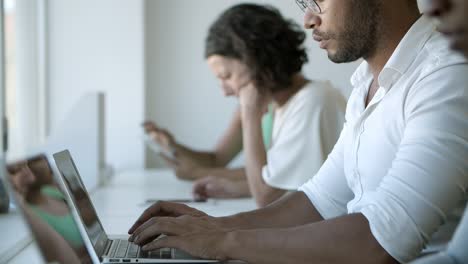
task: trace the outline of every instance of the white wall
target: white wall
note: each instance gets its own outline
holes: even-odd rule
[[[213,147],[217,139],[226,127],[232,112],[236,105],[236,99],[224,99],[215,79],[209,71],[203,58],[204,48],[204,40],[209,26],[223,10],[234,4],[242,2],[235,0],[200,0],[196,1],[178,0],[162,1],[146,0],[146,55],[147,59],[146,112],[146,116],[154,120],[174,133],[177,139],[194,147],[204,149]],[[311,33],[309,30],[307,44],[310,62],[303,70],[307,77],[314,79],[329,79],[347,96],[350,92],[349,78],[356,67],[357,63],[337,65],[330,62],[325,54],[311,38]],[[293,1],[277,0],[253,1],[252,2],[272,4],[281,10],[284,16],[295,19],[301,26],[303,14]],[[157,165],[154,155],[149,154],[146,162],[151,166]]]
[[[140,131],[139,125],[143,119],[144,113],[144,53],[143,0],[48,0],[48,57],[49,100],[50,128],[54,130],[76,102],[84,95],[91,91],[103,91],[106,96],[106,152],[107,162],[114,166],[117,170],[143,167],[144,153],[142,144],[138,138]],[[88,142],[80,142],[86,146]]]
[[[225,128],[237,103],[234,98],[227,99],[223,97],[216,80],[209,71],[203,58],[204,40],[208,27],[223,10],[240,1],[234,0],[201,0],[195,1],[173,0],[48,0],[48,88],[50,130],[55,129],[73,105],[88,91],[103,91],[106,95],[106,160],[117,169],[138,168],[144,166],[145,154],[138,136],[141,132],[140,123],[145,117],[156,120],[163,126],[173,131],[177,139],[196,148],[211,148]],[[357,64],[337,65],[330,62],[323,51],[312,42],[309,31],[307,45],[311,62],[303,69],[307,76],[313,79],[329,79],[348,96],[349,93],[349,78]],[[252,1],[276,5],[286,17],[293,18],[301,25],[303,15],[292,0]],[[154,165],[154,155],[147,154],[147,163]]]
[[[82,178],[82,180],[88,190],[92,190],[105,181],[103,173],[105,168],[105,164],[104,149],[102,143],[104,139],[105,99],[103,94],[97,93],[89,93],[84,96],[80,97],[79,101],[67,113],[67,119],[60,123],[60,127],[57,127],[50,136],[46,144],[40,148],[40,152],[45,152],[52,162],[52,155],[57,152],[65,149],[69,150]]]

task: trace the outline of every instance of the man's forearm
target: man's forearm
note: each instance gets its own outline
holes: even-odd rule
[[[270,228],[280,228],[297,226],[319,221],[323,220],[323,219],[303,192],[296,192],[286,195],[268,206],[264,208],[231,216],[218,218],[217,220],[222,227],[228,229],[247,229]]]
[[[229,233],[223,247],[229,259],[236,259],[245,261],[251,264],[269,263],[357,263],[362,264],[367,263],[378,264],[397,263],[380,245],[373,236],[366,218],[361,213],[338,218],[290,228],[272,229],[237,230]]]

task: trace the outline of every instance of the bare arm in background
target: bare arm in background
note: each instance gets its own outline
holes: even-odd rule
[[[267,163],[267,155],[263,141],[261,123],[262,117],[270,98],[267,96],[260,94],[259,89],[252,84],[250,84],[245,87],[241,88],[239,98],[241,106],[241,114],[242,128],[246,165],[246,174],[250,191],[256,202],[259,207],[263,207],[278,199],[288,191],[273,187],[265,182],[262,175],[262,169]]]
[[[221,177],[232,178],[238,178],[243,176],[238,174],[243,172],[236,169],[226,169],[225,166],[242,150],[242,131],[239,108],[234,114],[228,128],[216,145],[214,151],[200,151],[194,150],[177,142],[171,134],[167,131],[158,127],[154,122],[148,121],[143,124],[145,131],[151,135],[162,147],[169,151],[175,152],[176,160],[172,160],[167,157],[163,156],[169,166],[173,168],[179,178],[192,180],[202,178],[209,175],[213,175]]]
[[[65,239],[61,236],[53,229],[26,206],[20,195],[16,195],[16,199],[17,203],[22,209],[34,235],[37,243],[43,253],[45,258],[47,262],[52,262],[76,264],[82,263],[81,262],[76,253]]]

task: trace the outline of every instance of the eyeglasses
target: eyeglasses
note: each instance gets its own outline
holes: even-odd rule
[[[295,2],[303,12],[307,12],[306,11],[308,7],[313,13],[315,13],[319,14],[323,12],[322,11],[320,7],[315,0],[296,0]]]

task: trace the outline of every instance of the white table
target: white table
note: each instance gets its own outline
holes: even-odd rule
[[[0,215],[0,231],[1,235],[0,244],[0,263],[4,263],[6,262],[28,246],[31,243],[32,239],[20,213],[13,211],[8,214],[4,215]]]
[[[106,230],[110,234],[125,234],[128,229],[141,214],[152,203],[145,203],[146,201],[151,200],[184,199],[191,199],[192,182],[184,181],[177,179],[171,170],[151,170],[147,171],[128,171],[121,173],[112,179],[111,183],[92,194],[93,202]],[[208,201],[200,203],[186,203],[189,205],[205,212],[210,215],[217,216],[224,216],[255,209],[256,205],[253,199],[244,199],[222,200],[209,199]]]
[[[144,170],[126,171],[119,173],[107,184],[99,188],[91,194],[91,198],[105,229],[108,234],[126,234],[128,229],[142,212],[151,204],[144,201],[151,200],[180,199],[188,199],[192,198],[191,192],[192,188],[192,182],[183,181],[176,178],[171,170],[160,169],[158,170]],[[251,210],[256,208],[255,202],[251,199],[216,200],[212,198],[206,202],[198,203],[189,203],[187,204],[214,216],[223,216]],[[7,263],[11,264],[22,263],[27,259],[27,263],[41,263],[37,250],[34,244],[30,244],[17,255]],[[9,247],[4,244],[0,244],[0,252]],[[26,239],[28,237],[26,229],[23,227]]]

